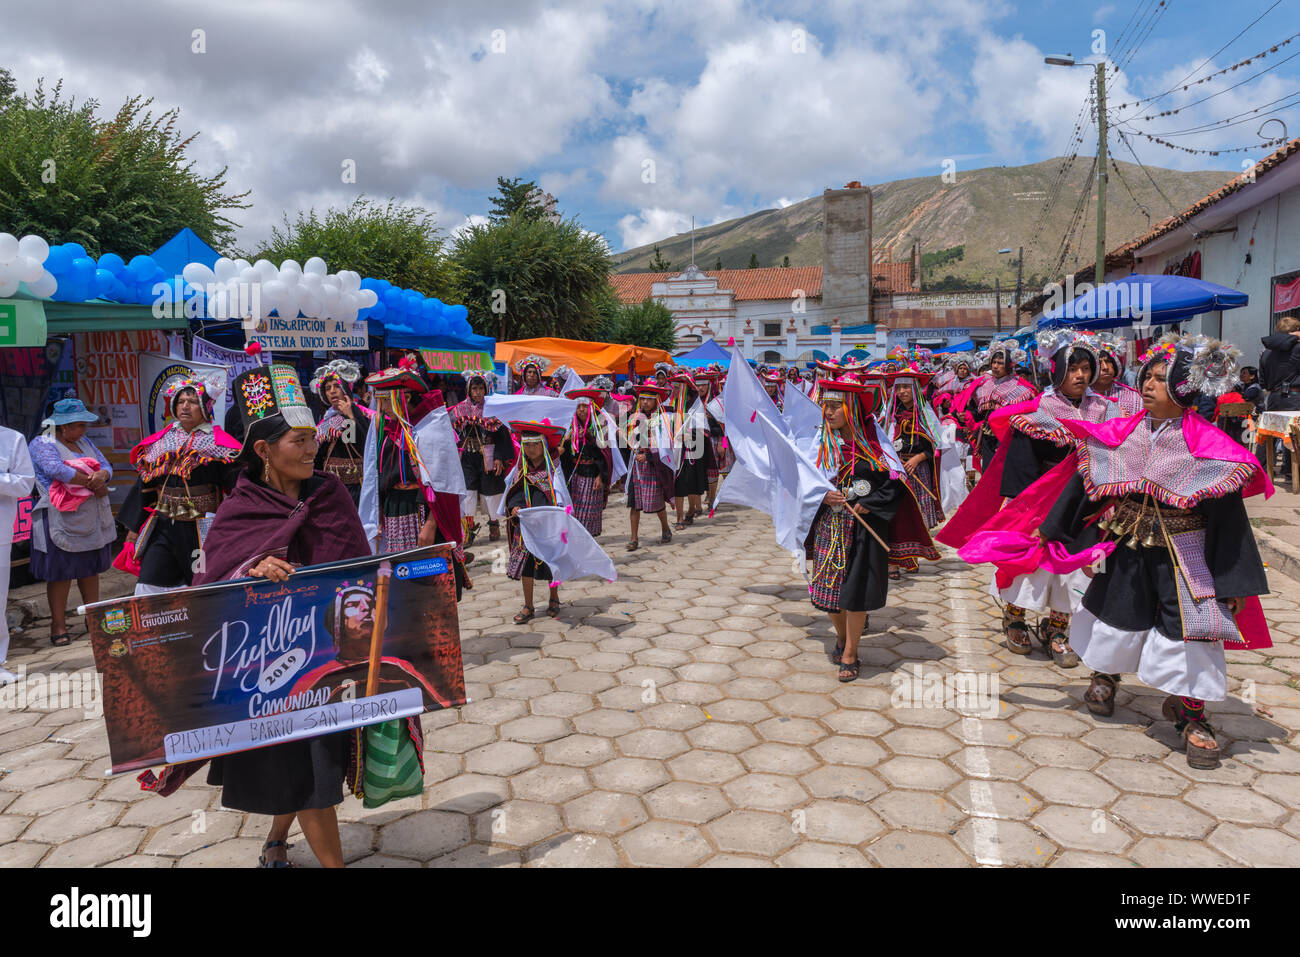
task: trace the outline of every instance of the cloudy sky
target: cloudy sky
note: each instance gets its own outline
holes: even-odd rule
[[[448,232],[485,213],[498,175],[535,179],[617,251],[704,224],[802,199],[854,179],[868,183],[941,173],[948,158],[960,169],[1035,162],[1065,151],[1093,71],[1044,66],[1047,52],[1094,58],[1094,45],[1123,68],[1108,83],[1108,99],[1130,131],[1177,134],[1167,138],[1200,149],[1254,146],[1261,119],[1248,111],[1300,104],[1300,38],[1248,67],[1141,107],[1118,107],[1229,66],[1300,31],[1300,5],[1288,0],[1115,0],[1101,4],[1068,0],[786,0],[777,4],[727,0],[436,0],[227,0],[221,4],[61,2],[9,5],[0,35],[0,59],[26,91],[42,76],[112,111],[129,94],[153,96],[160,107],[180,106],[182,129],[201,132],[193,152],[204,172],[228,165],[231,186],[252,191],[253,208],[238,215],[243,245],[255,245],[286,212],[346,204],[358,194],[420,202]],[[1267,151],[1193,157],[1135,138],[1142,162],[1178,168],[1240,170],[1242,160]],[[1279,115],[1300,136],[1300,106]],[[1182,107],[1180,114],[1144,120],[1149,112]],[[1125,146],[1112,142],[1115,156],[1132,160]],[[1264,137],[1282,135],[1275,121]]]

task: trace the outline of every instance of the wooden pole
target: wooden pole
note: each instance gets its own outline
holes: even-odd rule
[[[860,514],[856,510],[854,506],[846,504],[846,507],[849,512],[872,536],[885,550],[887,554],[889,551],[889,545],[874,531]]]
[[[374,696],[378,690],[381,664],[383,636],[386,627],[388,596],[391,572],[386,573],[386,567],[381,565],[376,591],[376,602],[374,612],[374,624],[372,630],[366,687],[366,697]]]

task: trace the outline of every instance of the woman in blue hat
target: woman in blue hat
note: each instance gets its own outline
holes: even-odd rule
[[[67,397],[55,403],[52,413],[42,424],[47,430],[28,445],[41,495],[33,510],[31,573],[47,582],[47,592],[52,618],[50,640],[56,647],[70,644],[65,615],[72,580],[76,579],[83,605],[99,601],[98,575],[109,568],[116,529],[108,498],[108,484],[113,472],[106,458],[85,435],[89,423],[98,422],[98,416],[88,411],[81,400]],[[51,507],[51,485],[54,481],[87,488],[93,493],[72,511]],[[92,473],[70,464],[79,459],[98,463]]]

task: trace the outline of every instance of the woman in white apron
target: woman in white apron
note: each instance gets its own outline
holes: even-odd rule
[[[83,605],[99,601],[99,575],[109,568],[116,531],[108,497],[108,484],[113,470],[103,455],[85,435],[88,423],[99,421],[77,398],[56,401],[52,415],[42,423],[48,430],[30,443],[29,449],[40,494],[32,513],[32,573],[47,582],[47,592],[52,618],[50,640],[57,647],[70,643],[65,617],[72,580],[76,579]],[[82,500],[74,511],[65,511],[51,506],[50,488],[53,481],[88,488],[92,494]],[[93,459],[99,466],[91,475],[67,463],[76,459]]]

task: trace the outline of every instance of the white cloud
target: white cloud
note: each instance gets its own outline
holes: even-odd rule
[[[452,239],[459,237],[461,233],[475,226],[480,226],[485,225],[489,222],[488,217],[476,214],[471,214],[450,231]]]
[[[630,248],[664,239],[685,231],[689,230],[691,222],[690,215],[676,210],[650,208],[640,210],[635,214],[627,214],[619,220],[617,225],[625,248]]]

